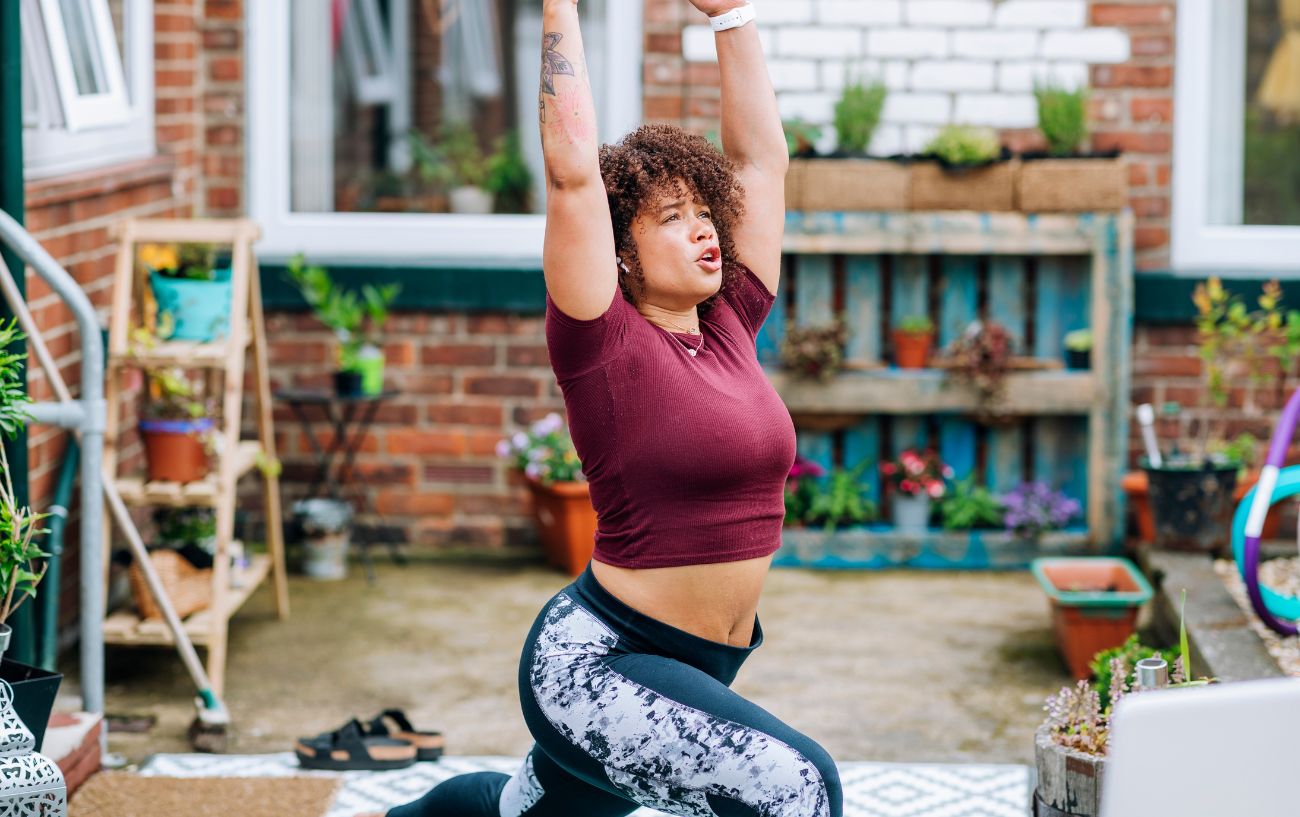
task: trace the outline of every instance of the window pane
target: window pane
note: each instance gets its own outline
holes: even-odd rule
[[[73,70],[78,93],[82,95],[94,95],[107,92],[108,88],[102,57],[94,33],[89,0],[60,0],[60,9],[69,46]]]
[[[1300,225],[1300,0],[1249,0],[1246,33],[1246,98],[1243,147],[1244,157],[1242,222],[1248,225]]]
[[[336,24],[327,4],[312,0],[293,0],[290,87],[292,156],[290,201],[295,212],[465,213],[482,207],[497,213],[542,213],[541,154],[536,110],[541,54],[541,1],[533,0],[380,0],[383,42],[399,44],[388,57],[398,70],[392,103],[368,104],[360,100],[341,44],[348,31],[335,31],[335,25],[362,27],[361,2],[348,2],[349,12]],[[583,0],[579,7],[586,37],[588,66],[599,111],[605,87],[604,0]],[[376,69],[377,60],[367,59],[363,70]]]

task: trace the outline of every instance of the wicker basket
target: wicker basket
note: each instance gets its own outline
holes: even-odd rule
[[[150,560],[178,616],[182,619],[210,605],[212,592],[212,570],[196,568],[180,554],[170,549],[158,549],[150,553]],[[137,563],[133,563],[128,572],[133,597],[137,611],[142,619],[162,618],[162,612],[151,594],[143,572]]]
[[[865,159],[818,159],[814,160],[792,160],[790,172],[797,181],[794,190],[796,196],[792,202],[792,189],[787,182],[787,208],[806,211],[894,211],[907,209],[910,167],[896,162]]]
[[[1115,211],[1123,209],[1127,203],[1127,171],[1122,158],[1067,158],[1025,161],[1021,167],[1018,184],[1018,208],[1025,212],[1066,212]]]
[[[919,162],[912,166],[911,181],[910,210],[927,210],[1011,211],[1015,209],[1016,180],[1018,161],[1002,161],[983,167],[967,170],[949,171],[932,161]]]

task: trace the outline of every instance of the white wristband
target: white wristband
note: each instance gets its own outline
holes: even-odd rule
[[[710,24],[715,33],[742,26],[754,20],[757,14],[751,2],[716,16],[709,17]]]

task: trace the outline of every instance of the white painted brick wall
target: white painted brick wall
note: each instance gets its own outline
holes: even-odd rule
[[[833,25],[887,25],[894,26],[902,23],[902,0],[821,0],[817,5],[816,19],[818,23]]]
[[[1021,128],[1034,127],[1037,123],[1037,111],[1035,99],[1031,94],[959,94],[956,99],[954,120],[977,125],[985,125],[997,128]]]
[[[794,60],[768,59],[767,64],[774,88],[777,92],[786,91],[817,91],[821,85],[817,62],[809,60]]]
[[[1036,82],[1045,84],[1050,83],[1072,89],[1087,86],[1089,77],[1087,64],[1082,62],[1054,62],[1031,61],[1027,62],[1007,62],[999,65],[998,72],[997,89],[1002,91],[1017,92],[1031,92]]]
[[[1088,27],[1088,0],[755,0],[759,30],[782,117],[799,118],[824,126],[819,149],[834,149],[833,108],[843,88],[846,67],[857,76],[882,80],[891,93],[870,150],[879,155],[922,150],[943,123],[962,122],[1005,128],[1030,128],[1036,126],[1036,106],[1032,94],[1035,81],[1053,81],[1072,88],[1087,85],[1090,65],[1124,62],[1130,57],[1129,36],[1121,29]],[[715,36],[707,25],[691,25],[682,30],[682,48],[685,60],[716,62]]]
[[[867,55],[873,57],[921,58],[946,57],[949,52],[950,33],[940,29],[895,28],[891,29],[871,29],[867,31]]]
[[[993,5],[992,0],[909,0],[905,7],[905,23],[914,26],[943,26],[947,27],[968,26],[988,26],[993,20]]]
[[[1094,63],[1116,63],[1128,60],[1130,53],[1130,41],[1126,32],[1113,28],[1098,28],[1073,32],[1054,31],[1047,33],[1044,37],[1041,54],[1049,59],[1082,60]]]
[[[952,52],[955,56],[990,60],[1028,58],[1037,56],[1040,36],[1037,31],[1023,30],[1001,30],[990,29],[977,31],[958,31],[953,34]]]
[[[856,28],[828,27],[786,27],[779,30],[777,36],[777,54],[784,57],[858,57],[862,55],[862,31]]]
[[[1003,28],[1081,28],[1085,26],[1087,17],[1087,0],[1003,0],[995,10],[994,25]]]
[[[914,64],[909,85],[915,90],[934,91],[990,91],[994,89],[995,75],[995,64],[987,61],[919,61]]]

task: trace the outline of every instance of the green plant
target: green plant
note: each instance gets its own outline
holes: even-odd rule
[[[340,344],[339,369],[345,371],[357,370],[360,351],[365,344],[382,329],[388,318],[391,305],[401,290],[400,284],[373,285],[364,283],[359,292],[338,286],[325,268],[319,265],[308,266],[302,253],[290,259],[285,272],[320,321],[333,331]]]
[[[562,417],[556,413],[551,413],[535,422],[525,431],[520,431],[498,442],[496,449],[497,455],[510,461],[527,476],[543,483],[585,481],[580,462]]]
[[[1115,672],[1119,670],[1125,673],[1121,680],[1129,689],[1136,685],[1136,666],[1138,661],[1150,657],[1161,657],[1172,667],[1179,658],[1178,651],[1161,649],[1142,645],[1137,634],[1133,634],[1120,646],[1098,652],[1090,664],[1093,675],[1093,688],[1099,694],[1102,710],[1111,708],[1111,688],[1116,685]]]
[[[146,399],[141,414],[143,418],[157,420],[191,420],[213,416],[217,413],[215,400],[202,394],[199,388],[193,383],[185,370],[178,367],[150,367],[145,369],[146,389]]]
[[[1089,352],[1093,347],[1093,336],[1090,329],[1079,329],[1067,333],[1063,338],[1064,345],[1067,350],[1078,352]]]
[[[489,176],[490,169],[489,160],[482,149],[477,134],[468,123],[449,123],[441,131],[440,150],[454,177],[456,185],[483,187]]]
[[[975,390],[978,401],[977,416],[991,418],[999,414],[998,407],[1012,355],[1012,343],[1010,334],[1002,325],[994,321],[975,321],[970,324],[959,338],[955,339],[949,346],[948,353],[953,363],[950,372],[955,381],[967,383]]]
[[[999,499],[990,489],[977,483],[973,474],[953,483],[951,492],[940,500],[938,508],[943,527],[948,530],[967,530],[977,528],[999,527],[1004,520],[1005,509]]]
[[[879,81],[865,82],[860,78],[851,78],[846,67],[845,85],[834,109],[834,126],[837,134],[839,150],[852,154],[863,154],[869,145],[880,120],[887,93],[886,87]]]
[[[436,190],[443,190],[454,185],[456,178],[452,168],[438,147],[431,144],[423,133],[417,130],[411,130],[407,135],[407,141],[411,155],[413,172],[420,181]]]
[[[895,327],[896,331],[906,334],[920,335],[931,334],[934,330],[934,325],[932,320],[928,316],[920,315],[908,315],[896,322]]]
[[[925,152],[936,157],[945,164],[958,167],[982,165],[997,160],[1001,154],[1001,147],[997,133],[993,129],[956,124],[950,124],[941,129],[926,147]]]
[[[179,279],[200,280],[215,280],[216,247],[211,244],[190,242],[175,244],[146,244],[141,246],[138,252],[140,262],[163,277]]]
[[[0,443],[0,471],[4,472],[0,485],[0,623],[4,622],[26,599],[34,596],[45,569],[35,570],[35,562],[48,556],[32,540],[47,531],[40,524],[50,514],[33,512],[29,506],[20,506],[17,501],[5,447]],[[13,318],[0,325],[0,436],[12,440],[30,418],[30,400],[22,386],[21,375],[26,353],[10,351],[11,347],[26,340]]]
[[[806,521],[808,509],[820,489],[814,479],[825,476],[824,469],[814,461],[797,455],[787,477],[784,493],[785,516],[783,523],[787,525],[800,525]]]
[[[827,325],[800,327],[792,325],[788,328],[780,350],[780,359],[783,366],[801,377],[827,382],[832,379],[839,370],[843,361],[843,351],[848,338],[846,321],[842,317]]]
[[[154,510],[153,519],[157,529],[157,540],[166,546],[179,547],[188,543],[199,544],[203,543],[216,535],[216,519],[214,509],[206,507],[161,507]]]
[[[815,151],[815,144],[821,137],[822,131],[820,127],[807,122],[800,118],[782,121],[787,144],[788,152],[791,157],[804,157],[813,155]]]
[[[1276,280],[1266,283],[1254,309],[1249,308],[1241,296],[1227,289],[1216,276],[1196,286],[1192,299],[1197,309],[1196,325],[1204,386],[1201,391],[1204,408],[1209,416],[1200,422],[1193,465],[1233,451],[1227,440],[1228,406],[1234,389],[1239,388],[1242,395],[1242,410],[1248,416],[1260,414],[1256,401],[1258,390],[1275,379],[1274,367],[1285,371],[1294,365],[1296,351],[1300,348],[1300,312],[1283,310],[1281,287]]]
[[[827,534],[839,527],[867,522],[876,517],[877,509],[875,503],[864,495],[871,487],[860,480],[869,462],[863,461],[851,470],[836,468],[830,473],[828,484],[823,488],[819,485],[813,492],[804,519],[811,524],[821,524]]]
[[[532,186],[532,174],[523,156],[517,131],[512,130],[497,140],[495,151],[487,159],[487,174],[483,185],[485,189],[494,194],[497,212],[524,213],[529,211],[529,197]]]
[[[1037,103],[1038,126],[1047,141],[1050,155],[1063,156],[1078,153],[1087,136],[1087,115],[1088,93],[1084,87],[1071,90],[1053,83],[1041,84],[1036,83],[1034,93]]]

